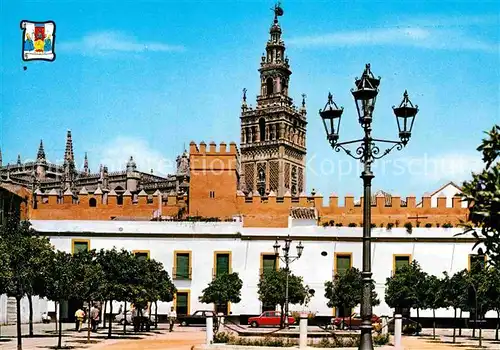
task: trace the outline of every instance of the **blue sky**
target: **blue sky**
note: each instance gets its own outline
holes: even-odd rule
[[[59,161],[64,153],[66,129],[72,129],[76,159],[82,165],[84,152],[88,152],[91,169],[96,171],[102,162],[112,169],[122,168],[129,155],[134,155],[142,171],[168,172],[175,158],[190,141],[239,141],[239,119],[242,88],[247,87],[249,102],[254,105],[259,83],[258,69],[272,20],[272,1],[50,1],[0,0],[1,46],[0,144],[4,163],[15,162],[18,154],[24,159],[35,157],[39,141],[43,139],[48,160]],[[405,88],[420,109],[409,145],[402,152],[395,152],[375,164],[374,189],[383,189],[405,195],[421,195],[450,180],[460,181],[481,167],[480,156],[475,150],[483,136],[482,132],[500,121],[499,6],[493,1],[281,1],[285,14],[280,20],[292,70],[290,93],[298,104],[302,93],[307,94],[308,123],[307,140],[308,158],[307,189],[314,188],[325,196],[333,192],[340,195],[361,193],[358,165],[344,154],[333,152],[328,146],[318,112],[324,105],[330,90],[338,104],[345,107],[340,138],[346,140],[361,135],[350,90],[367,62],[382,80],[374,118],[374,135],[381,138],[397,138],[396,126],[391,107],[400,102]],[[22,62],[21,57],[21,32],[19,24],[22,19],[37,21],[53,20],[57,23],[56,62]]]

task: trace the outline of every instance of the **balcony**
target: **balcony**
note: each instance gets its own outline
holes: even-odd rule
[[[216,270],[214,269],[212,269],[212,279],[214,280],[217,276]],[[232,269],[233,268],[229,268],[227,273],[230,274],[233,272]]]
[[[176,268],[173,268],[172,271],[172,279],[175,280],[191,280],[192,278],[192,268],[190,267],[187,273],[185,272],[178,272]]]

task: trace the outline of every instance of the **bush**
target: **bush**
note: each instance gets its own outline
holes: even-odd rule
[[[392,223],[387,223],[387,227],[386,225],[387,230],[391,230],[394,226],[396,224]]]
[[[376,228],[376,224],[372,223],[371,224],[371,228]]]
[[[432,227],[432,223],[426,223],[425,226],[427,228],[431,228]]]
[[[441,226],[444,228],[451,228],[454,226],[450,223],[446,223]]]
[[[343,224],[342,223],[338,223],[334,226],[339,227],[343,227]]]
[[[355,223],[350,223],[349,222],[348,227],[355,227],[358,225]]]
[[[256,338],[234,337],[230,338],[227,344],[230,345],[235,345],[256,346],[280,347],[293,347],[297,345],[297,341],[287,338],[283,338],[271,337],[267,336],[262,338]]]
[[[293,311],[292,310],[291,315],[296,321],[297,324],[300,320],[300,315],[301,313],[297,311]],[[316,315],[316,314],[311,312],[308,312],[307,319],[308,317],[309,323]]]
[[[214,334],[213,342],[216,343],[228,343],[233,339],[235,338],[231,333],[225,332],[218,332]]]
[[[374,345],[379,345],[379,346],[388,344],[389,342],[390,337],[388,333],[386,334],[378,334],[373,336],[373,341]]]
[[[404,224],[404,226],[406,229],[407,233],[411,234],[412,232],[412,227],[413,229],[412,223],[408,222]]]
[[[357,347],[359,346],[359,335],[347,335],[345,336],[337,336],[334,338],[323,338],[317,343],[312,345],[312,347],[324,348]]]

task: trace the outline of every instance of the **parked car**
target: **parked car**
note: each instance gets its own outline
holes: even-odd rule
[[[404,334],[411,335],[416,333],[420,333],[422,331],[422,327],[421,324],[409,318],[403,317],[402,320],[402,333]],[[389,333],[394,333],[395,322],[395,318],[390,318],[388,321],[388,329]]]
[[[281,321],[281,313],[278,311],[264,311],[260,316],[252,317],[248,318],[248,323],[251,327],[270,326],[279,326]],[[295,318],[290,316],[288,318],[288,322],[290,325],[295,323]]]
[[[126,315],[125,317],[124,314],[124,313],[117,314],[114,319],[115,321],[116,322],[122,325],[125,323],[128,325],[132,324],[132,315],[130,310],[127,310]],[[151,315],[150,321],[150,325],[154,325],[155,323],[155,315]]]
[[[177,320],[181,326],[186,326],[193,325],[202,326],[206,325],[206,319],[207,317],[211,317],[215,318],[215,315],[214,311],[208,310],[197,310],[191,315],[178,315]]]
[[[359,328],[361,324],[362,320],[360,315],[358,313],[354,313],[349,317],[337,317],[333,320],[333,324],[335,328],[340,329],[346,329]],[[382,322],[379,316],[373,314],[372,317],[372,325],[377,325]]]

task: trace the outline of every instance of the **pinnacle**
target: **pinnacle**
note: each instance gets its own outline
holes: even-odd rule
[[[43,144],[43,140],[40,140],[40,143],[37,155],[37,160],[45,160],[46,158],[46,157]]]

